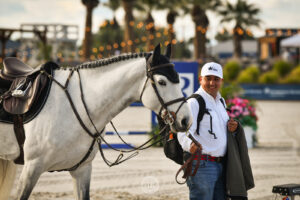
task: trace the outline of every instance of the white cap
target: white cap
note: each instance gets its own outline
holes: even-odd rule
[[[208,63],[207,63],[202,67],[201,72],[201,76],[207,76],[211,75],[219,77],[223,79],[223,73],[222,66],[219,64],[214,62],[210,62]]]

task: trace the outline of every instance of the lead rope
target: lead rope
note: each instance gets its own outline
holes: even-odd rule
[[[185,184],[189,176],[195,176],[199,167],[202,153],[202,147],[200,143],[190,134],[187,136],[196,144],[198,148],[196,152],[190,156],[190,157],[180,168],[177,172],[175,176],[175,179],[178,184]],[[181,171],[184,171],[182,178],[186,180],[183,182],[179,182],[178,180],[178,176]],[[197,162],[193,172],[192,171],[192,165],[193,159],[194,161],[197,156]]]
[[[179,184],[185,184],[189,176],[195,176],[199,167],[201,158],[201,150],[197,150],[194,154],[192,154],[189,158],[180,168],[177,172],[175,176],[175,181]],[[178,176],[181,171],[185,172],[184,173],[182,177],[182,178],[186,180],[183,182],[178,181]],[[194,161],[197,156],[197,162],[193,172],[192,171],[192,165],[193,159]]]

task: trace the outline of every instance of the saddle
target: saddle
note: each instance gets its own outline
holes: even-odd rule
[[[3,106],[4,110],[9,113],[14,114],[23,114],[27,112],[31,107],[34,101],[38,98],[40,93],[44,88],[47,82],[47,77],[40,73],[41,67],[35,69],[25,64],[16,58],[6,58],[3,63],[3,70],[1,70],[0,75],[1,78],[8,81],[11,81],[12,83],[8,91],[2,96]]]
[[[27,65],[18,59],[14,57],[7,57],[9,58],[5,58],[3,64],[4,65],[3,68],[0,73],[0,77],[6,80],[8,80],[12,81],[17,78],[21,77],[25,77],[31,75],[40,70],[40,68],[37,68],[35,69]]]
[[[40,72],[45,71],[53,77],[54,69],[58,68],[58,64],[51,62],[47,62],[46,64],[42,65],[35,69],[25,64],[16,58],[6,58],[3,63],[3,67],[0,71],[0,104],[0,119],[1,122],[14,124],[14,130],[20,149],[20,155],[15,161],[16,164],[24,164],[23,146],[25,139],[23,124],[27,123],[33,119],[41,110],[47,99],[51,86],[52,81],[47,76]]]

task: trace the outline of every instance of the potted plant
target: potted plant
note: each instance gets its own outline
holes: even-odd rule
[[[242,125],[244,129],[248,148],[251,148],[255,146],[256,142],[256,138],[257,122],[258,118],[257,118],[255,106],[254,101],[250,101],[250,100],[237,97],[233,97],[235,98],[228,99],[226,102],[230,112],[228,112],[229,116],[239,121]]]

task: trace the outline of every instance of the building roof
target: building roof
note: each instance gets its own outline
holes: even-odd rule
[[[281,40],[280,45],[281,43],[281,47],[300,47],[300,34],[296,34],[296,35],[289,37],[285,39]]]

